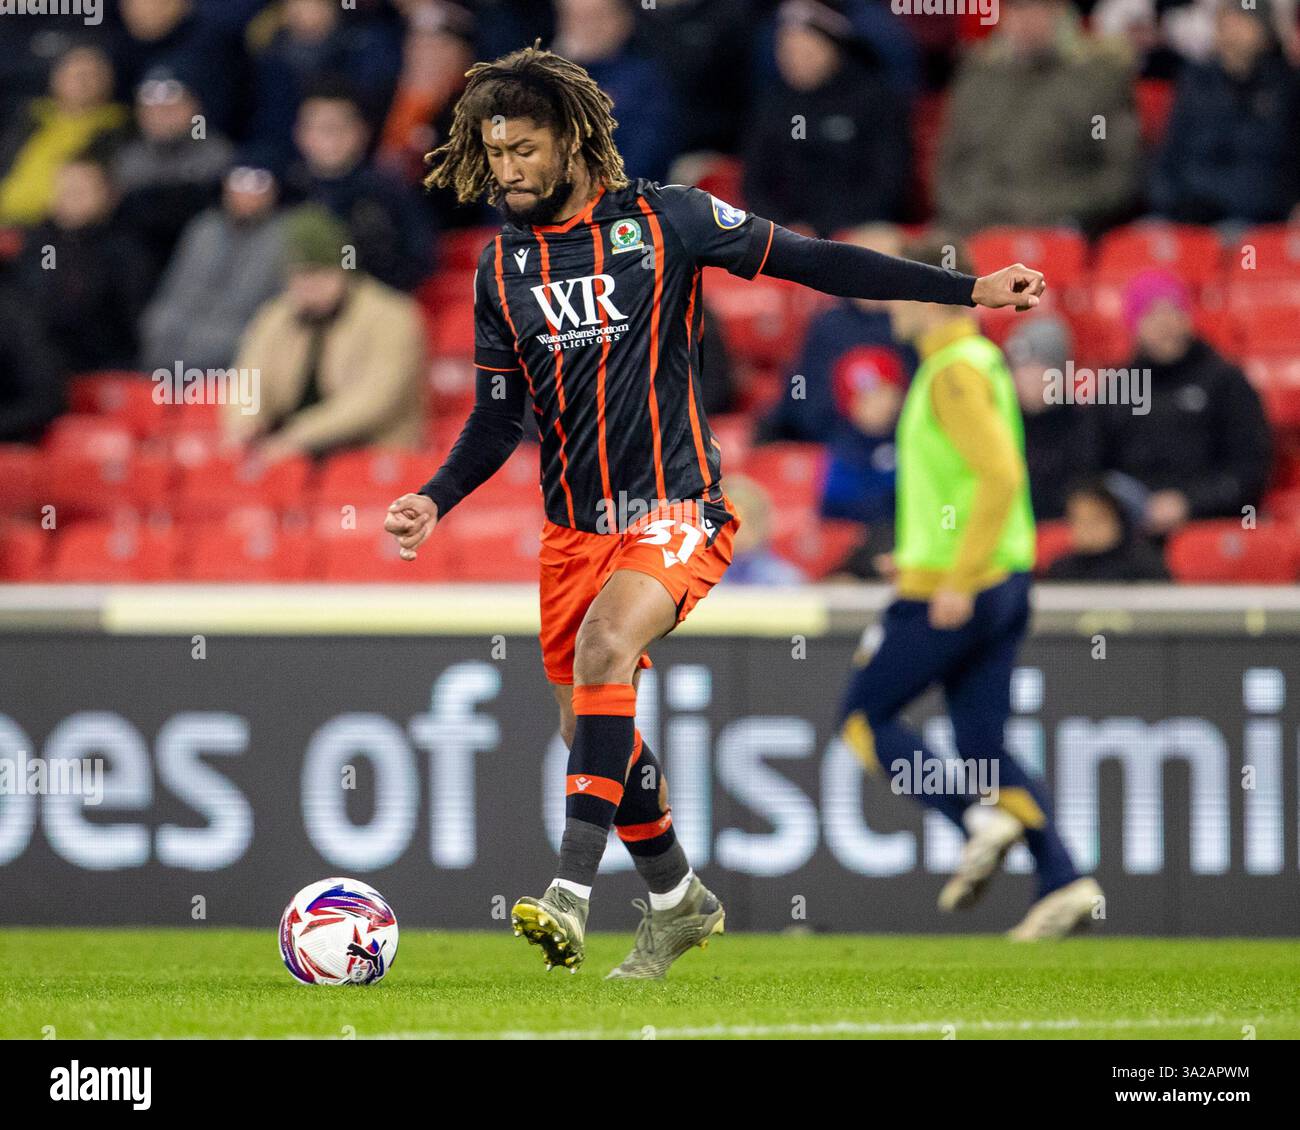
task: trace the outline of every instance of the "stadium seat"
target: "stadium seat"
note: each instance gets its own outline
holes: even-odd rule
[[[336,582],[417,583],[446,582],[460,579],[455,539],[442,536],[443,531],[438,531],[436,544],[430,543],[410,562],[400,560],[397,540],[380,529],[368,524],[351,534],[321,539],[318,549],[321,555],[323,579]]]
[[[709,425],[722,455],[724,472],[741,470],[751,447],[754,424],[753,417],[748,413],[734,412],[709,417]]]
[[[121,510],[166,511],[171,503],[175,466],[166,455],[137,451],[128,458],[103,460],[79,454],[48,453],[43,464],[45,501],[56,506],[60,519],[66,516],[104,516]]]
[[[1045,575],[1050,566],[1057,560],[1073,551],[1073,543],[1068,524],[1062,520],[1050,520],[1037,523],[1036,538],[1036,555],[1035,572],[1039,575]]]
[[[1132,277],[1150,268],[1163,268],[1176,275],[1192,288],[1202,291],[1220,282],[1222,277],[1221,249],[1217,235],[1211,229],[1188,225],[1142,222],[1117,229],[1103,236],[1098,246],[1094,277],[1095,286],[1118,290]]]
[[[187,467],[183,470],[176,500],[178,511],[187,517],[218,514],[249,506],[262,506],[274,509],[297,509],[305,505],[312,466],[306,457],[293,457],[269,464],[255,457],[239,454],[221,454]]]
[[[428,456],[403,450],[379,448],[366,448],[338,453],[327,461],[322,472],[317,498],[321,507],[355,506],[358,510],[372,506],[386,507],[399,495],[415,490],[429,478],[432,470]]]
[[[54,539],[51,531],[42,529],[38,522],[11,519],[0,522],[0,580],[15,582],[24,581],[29,582],[41,579],[44,572],[47,551]]]
[[[977,275],[983,275],[1017,262],[1042,270],[1048,275],[1049,294],[1082,284],[1087,278],[1087,244],[1079,233],[1068,229],[999,227],[982,230],[968,241],[968,248]]]
[[[772,547],[777,554],[799,567],[809,580],[821,580],[840,565],[863,536],[863,526],[855,522],[832,519],[822,519],[813,511],[791,512],[785,517],[774,512]]]
[[[1243,363],[1245,373],[1261,397],[1270,423],[1276,428],[1294,432],[1300,429],[1300,356],[1284,357],[1266,355],[1247,357]]]
[[[1142,141],[1149,150],[1153,150],[1159,146],[1163,138],[1176,93],[1176,85],[1172,80],[1158,79],[1139,79],[1135,86],[1135,99]]]
[[[741,161],[735,158],[719,154],[710,154],[705,166],[700,171],[695,181],[697,187],[738,208],[744,208],[743,187],[744,170]]]
[[[14,444],[0,444],[0,484],[4,485],[0,492],[0,514],[32,514],[38,506],[43,492],[41,482],[43,456],[39,449],[33,446]]]
[[[69,384],[69,405],[73,412],[111,417],[140,437],[152,435],[165,428],[180,411],[176,406],[156,403],[154,399],[155,383],[144,373],[105,372],[74,377]]]
[[[495,227],[476,227],[465,229],[454,229],[443,233],[440,238],[440,260],[442,270],[476,270],[480,255],[488,243],[492,242],[500,229]]]
[[[184,542],[185,578],[192,581],[245,582],[305,581],[315,573],[313,557],[318,544],[308,531],[302,529],[286,532],[276,529],[274,523],[248,523],[242,531],[210,524],[197,527]]]
[[[1243,352],[1251,356],[1300,357],[1300,306],[1257,306],[1247,310],[1236,309],[1233,313]]]
[[[1235,359],[1240,355],[1242,347],[1242,337],[1239,321],[1228,308],[1220,307],[1213,307],[1200,306],[1194,312],[1194,324],[1197,334],[1207,342],[1226,358]]]
[[[1126,364],[1132,350],[1132,344],[1126,327],[1117,313],[1105,313],[1092,308],[1067,312],[1066,317],[1072,332],[1076,365],[1091,368]]]
[[[1280,524],[1264,523],[1253,529],[1244,529],[1239,519],[1193,522],[1171,538],[1166,551],[1166,561],[1175,580],[1186,583],[1289,583],[1294,581],[1300,568],[1300,539],[1294,530]]]
[[[1225,250],[1224,265],[1228,304],[1235,309],[1247,311],[1259,306],[1285,306],[1300,307],[1300,226],[1279,224],[1255,227],[1229,243]]]
[[[461,579],[467,581],[499,583],[514,582],[537,583],[540,537],[544,516],[539,506],[504,515],[500,512],[473,506],[455,515],[457,520],[449,522],[445,530],[440,529],[435,536],[452,543]]]
[[[784,367],[791,363],[801,343],[803,332],[815,303],[813,293],[793,283],[761,275],[751,280],[741,279],[717,268],[708,268],[705,275],[703,289],[709,307],[720,323],[728,346],[737,360],[751,365]]]
[[[476,490],[466,508],[476,510],[517,510],[523,507],[539,508],[541,504],[541,492],[539,482],[539,456],[536,446],[529,444],[518,448],[500,469]],[[425,481],[421,479],[416,486]]]
[[[73,523],[56,534],[50,577],[57,582],[106,583],[173,580],[177,574],[179,537],[173,528],[157,528],[141,522],[123,521],[87,521]]]
[[[775,518],[782,511],[816,511],[824,478],[825,450],[819,444],[791,443],[777,443],[752,449],[745,460],[744,473],[764,487],[770,497]]]
[[[68,413],[54,420],[42,440],[43,447],[50,452],[85,456],[100,460],[124,460],[129,458],[135,446],[135,437],[130,428],[115,418],[81,413]]]
[[[430,348],[434,357],[458,356],[472,359],[474,354],[474,303],[472,297],[447,302],[431,316]]]

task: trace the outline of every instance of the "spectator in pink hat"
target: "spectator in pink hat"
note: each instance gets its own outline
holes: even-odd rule
[[[1105,472],[1108,487],[1140,517],[1147,532],[1162,538],[1192,519],[1243,516],[1243,507],[1257,506],[1268,476],[1271,454],[1271,434],[1259,398],[1242,373],[1194,333],[1191,292],[1180,280],[1163,270],[1149,270],[1132,279],[1123,293],[1123,316],[1135,342],[1135,356],[1114,388],[1127,390],[1120,403],[1093,404],[1085,409],[1092,422],[1093,465]]]

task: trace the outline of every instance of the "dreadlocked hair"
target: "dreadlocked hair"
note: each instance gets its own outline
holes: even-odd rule
[[[553,129],[564,153],[577,141],[579,156],[594,181],[614,190],[629,185],[623,163],[612,136],[618,122],[612,117],[613,102],[581,66],[540,47],[540,39],[533,46],[516,51],[491,62],[478,62],[466,72],[467,85],[456,107],[448,141],[425,157],[430,170],[424,181],[426,187],[452,188],[463,205],[484,197],[493,205],[500,203],[503,191],[492,175],[480,131],[482,121],[526,118]]]

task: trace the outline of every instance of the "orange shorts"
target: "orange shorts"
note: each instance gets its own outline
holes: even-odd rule
[[[734,518],[721,527],[709,545],[699,512],[687,504],[687,508],[667,508],[650,514],[621,534],[599,534],[562,527],[547,521],[542,529],[540,560],[540,639],[546,675],[551,683],[572,685],[574,678],[575,639],[588,608],[615,570],[628,569],[657,578],[676,603],[678,624],[722,577],[732,558],[734,535],[740,521]],[[643,668],[652,666],[648,655],[642,654],[638,665]]]

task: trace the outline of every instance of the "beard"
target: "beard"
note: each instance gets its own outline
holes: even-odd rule
[[[554,221],[573,192],[574,185],[572,180],[567,177],[559,178],[548,193],[536,197],[530,205],[520,208],[510,206],[503,195],[500,206],[508,220],[523,226],[546,226]]]

